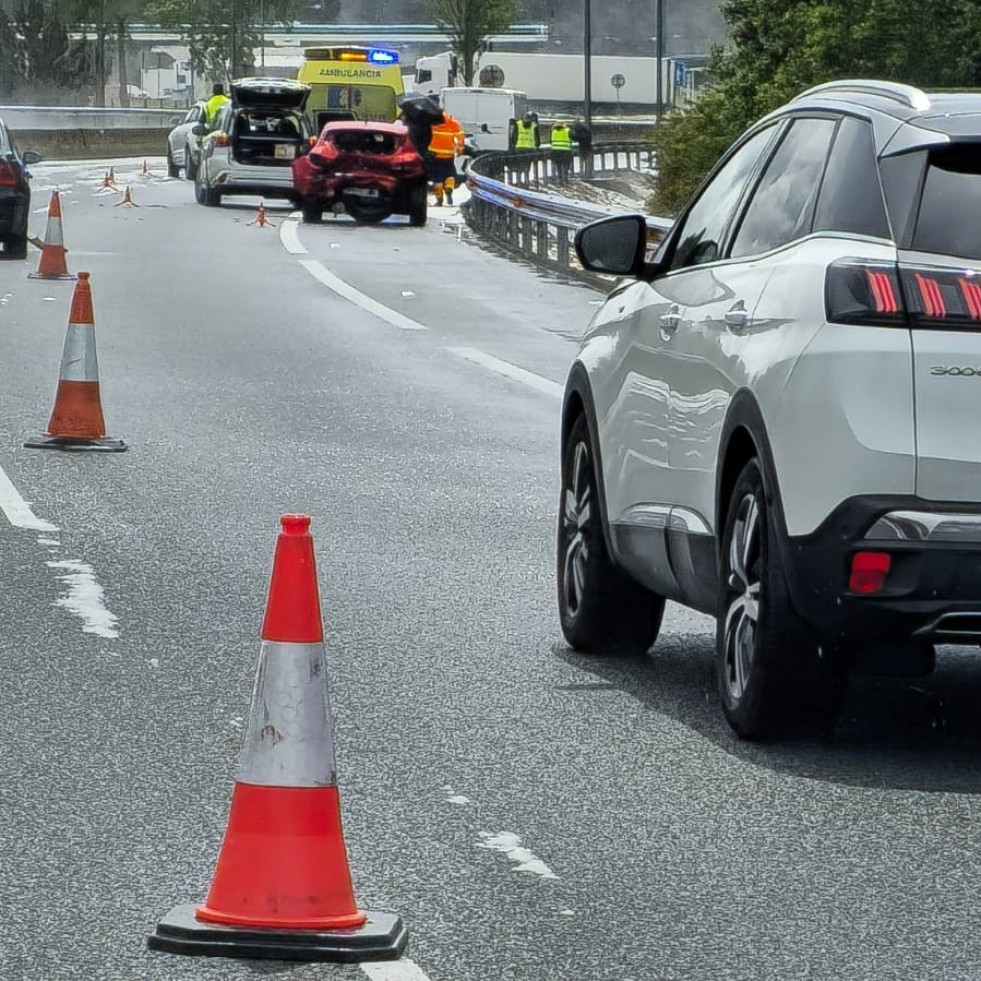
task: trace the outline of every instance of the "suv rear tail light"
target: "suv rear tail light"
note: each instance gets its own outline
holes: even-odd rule
[[[885,585],[891,566],[891,558],[889,553],[861,551],[854,554],[852,558],[849,586],[850,592],[868,595],[881,592]]]
[[[981,274],[977,270],[885,263],[869,263],[851,259],[834,262],[828,269],[826,279],[826,307],[828,321],[837,323],[925,328],[981,330]]]
[[[15,164],[5,160],[0,160],[0,186],[17,186],[19,178],[19,171]]]

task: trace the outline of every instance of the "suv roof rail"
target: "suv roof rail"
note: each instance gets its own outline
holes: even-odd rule
[[[830,95],[851,93],[876,96],[896,102],[910,109],[921,110],[929,108],[931,103],[928,95],[920,89],[906,84],[868,79],[848,79],[824,83],[810,88],[796,96],[792,101],[796,101],[817,95],[826,94]]]

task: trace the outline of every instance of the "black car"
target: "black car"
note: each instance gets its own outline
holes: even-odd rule
[[[4,121],[0,118],[0,259],[25,259],[27,254],[28,217],[30,210],[30,189],[27,165],[38,162],[41,158],[37,153],[29,152],[19,155]]]

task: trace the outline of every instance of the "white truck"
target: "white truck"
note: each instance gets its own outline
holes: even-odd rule
[[[521,118],[526,109],[526,96],[524,92],[512,89],[475,87],[445,87],[440,90],[439,97],[440,106],[459,121],[467,136],[467,141],[471,152],[507,151],[511,121]]]
[[[491,51],[480,54],[475,79],[494,65],[503,72],[503,85],[526,93],[528,99],[537,102],[582,104],[585,85],[583,56],[536,53]],[[591,60],[591,97],[593,102],[612,105],[621,102],[654,107],[656,99],[657,58],[593,56]],[[437,95],[442,89],[463,84],[455,56],[449,51],[418,58],[411,90],[421,94]],[[672,64],[665,58],[661,67],[663,79],[662,97],[667,104],[672,103]],[[501,84],[499,77],[493,84]]]

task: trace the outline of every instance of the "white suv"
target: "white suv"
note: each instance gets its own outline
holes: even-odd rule
[[[195,197],[198,203],[208,206],[219,206],[224,195],[250,195],[295,200],[291,165],[296,158],[309,151],[313,134],[312,124],[304,109],[312,87],[304,83],[278,78],[243,78],[230,83],[231,101],[218,112],[209,132],[203,124],[196,124],[190,132],[201,139],[200,159],[195,175]]]
[[[562,420],[562,490],[557,569],[562,630],[574,648],[595,653],[647,650],[656,639],[666,598],[717,616],[717,665],[722,706],[730,725],[743,738],[766,738],[795,727],[832,724],[848,671],[917,675],[932,671],[935,643],[981,644],[981,173],[981,94],[928,94],[905,85],[845,80],[812,88],[753,127],[725,155],[650,258],[643,216],[607,218],[580,231],[575,245],[582,264],[593,271],[623,275],[591,323],[567,381]]]

